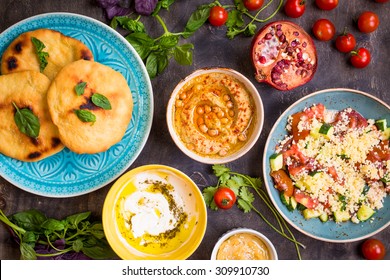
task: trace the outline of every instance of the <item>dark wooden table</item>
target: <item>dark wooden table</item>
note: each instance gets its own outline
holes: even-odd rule
[[[165,110],[171,91],[180,80],[196,69],[203,67],[217,66],[230,67],[242,73],[255,83],[264,103],[265,115],[264,127],[259,140],[249,153],[240,159],[228,164],[233,170],[255,176],[261,176],[262,172],[261,164],[264,146],[269,132],[279,115],[291,104],[300,98],[314,91],[337,87],[361,90],[376,96],[390,104],[390,31],[390,3],[380,4],[370,0],[342,1],[334,11],[322,11],[316,8],[314,1],[308,1],[306,12],[301,18],[292,20],[311,33],[311,27],[316,19],[324,17],[333,20],[339,34],[346,26],[356,37],[358,46],[366,47],[372,51],[372,63],[366,69],[355,69],[347,61],[348,56],[340,53],[334,48],[333,41],[325,42],[315,41],[318,53],[319,66],[315,76],[308,84],[287,92],[280,92],[265,84],[256,83],[253,75],[254,71],[250,59],[250,50],[251,38],[240,37],[230,40],[225,37],[225,27],[215,28],[207,24],[187,40],[195,45],[193,66],[180,66],[172,60],[165,72],[152,81],[154,93],[154,116],[151,132],[143,151],[129,169],[146,164],[165,164],[179,169],[191,176],[195,172],[201,172],[210,185],[216,182],[211,170],[211,166],[195,162],[178,150],[168,132],[165,117]],[[48,216],[59,218],[78,212],[90,210],[95,217],[100,217],[104,200],[111,184],[91,193],[76,197],[66,198],[48,198],[32,194],[19,189],[0,177],[0,194],[1,208],[8,214],[33,208],[43,211]],[[275,245],[280,259],[296,259],[296,253],[293,245],[278,235],[257,216],[253,213],[243,215],[239,209],[232,209],[228,211],[208,211],[208,227],[202,243],[190,259],[209,259],[214,244],[223,233],[235,227],[248,227],[256,229],[268,236]],[[0,0],[0,32],[23,19],[39,14],[51,12],[68,12],[82,14],[107,23],[103,10],[96,6],[93,0],[51,0],[47,1],[35,0]],[[362,259],[359,249],[362,241],[347,243],[331,243],[315,240],[293,229],[298,240],[307,245],[306,249],[301,251],[303,259]],[[169,13],[164,11],[161,14],[171,31],[181,31],[189,17],[199,4],[211,2],[206,0],[196,0],[190,1],[178,0],[172,5]],[[381,22],[378,30],[370,34],[363,34],[357,30],[355,19],[363,10],[372,10],[378,14]],[[11,239],[4,226],[0,226],[0,259],[19,259],[18,247]],[[373,236],[385,242],[389,251],[390,227]],[[150,17],[146,21],[148,27],[158,34],[160,26]],[[283,12],[279,12],[272,20],[288,19]],[[267,209],[260,205],[265,216],[272,217]],[[222,0],[221,3],[232,3],[228,0]],[[390,259],[389,252],[385,259]]]

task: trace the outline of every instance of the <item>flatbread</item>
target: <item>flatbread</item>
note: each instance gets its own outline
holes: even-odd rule
[[[101,152],[105,151],[122,139],[125,133],[131,119],[133,104],[131,92],[126,80],[120,73],[105,65],[95,62],[80,60],[69,64],[62,69],[53,81],[48,91],[48,100],[49,110],[53,121],[59,128],[60,138],[64,145],[74,152],[80,154],[86,153],[88,154]],[[91,96],[96,93],[105,96],[109,101],[112,107],[109,111],[95,105],[91,100]],[[76,110],[85,110],[93,114],[97,117],[95,122],[84,122],[75,114]],[[75,86],[81,83],[87,83],[83,95],[76,94]]]
[[[66,36],[63,34],[57,31],[49,29],[37,29],[37,30],[26,32],[17,37],[8,47],[3,54],[1,62],[1,73],[4,74],[28,70],[40,71],[40,65],[36,51],[31,39],[33,37],[41,41],[46,46],[42,51],[49,53],[47,59],[48,64],[42,72],[44,74],[51,80],[55,77],[59,70],[69,63],[80,59],[93,60],[93,55],[90,49],[80,41],[74,38]]]
[[[0,152],[7,156],[23,161],[38,161],[54,154],[60,151],[64,148],[60,140],[58,130],[52,121],[48,110],[46,94],[50,84],[50,80],[44,75],[35,71],[24,71],[0,76]],[[40,132],[37,138],[30,137],[20,131],[15,122],[14,117],[16,110],[12,102],[14,102],[19,109],[28,108],[39,118],[40,126]]]

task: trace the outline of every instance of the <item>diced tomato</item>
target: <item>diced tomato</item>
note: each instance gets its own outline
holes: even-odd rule
[[[297,143],[300,139],[304,139],[309,135],[310,131],[311,130],[304,130],[300,131],[298,127],[298,124],[302,121],[308,121],[308,118],[305,112],[299,112],[297,113],[292,115],[291,132],[293,136],[293,140]]]
[[[314,105],[308,109],[304,111],[310,119],[314,119],[315,118],[319,120],[323,120],[324,118],[325,107],[323,104],[319,103],[320,104]]]
[[[280,191],[282,191],[284,192],[286,196],[290,197],[293,195],[294,189],[293,181],[283,169],[279,169],[279,170],[271,172],[271,176],[274,180],[276,188]]]
[[[369,152],[366,159],[372,162],[385,161],[390,160],[390,155],[389,140],[382,140],[378,145],[374,147],[372,151]]]
[[[303,205],[307,208],[309,209],[313,209],[318,206],[319,203],[318,200],[314,199],[311,197],[306,193],[296,188],[294,191],[294,197],[297,202]]]
[[[336,115],[335,123],[340,122],[344,122],[344,116],[346,115],[348,119],[348,127],[353,129],[354,128],[363,128],[368,126],[368,122],[367,121],[361,114],[354,110],[349,111],[343,110]]]
[[[295,144],[291,146],[289,150],[285,151],[283,154],[284,164],[287,165],[287,158],[291,158],[291,162],[288,166],[288,170],[290,174],[290,175],[294,176],[299,173],[305,170],[311,171],[313,169],[313,165],[314,159],[307,157],[299,150],[297,144],[296,146]]]

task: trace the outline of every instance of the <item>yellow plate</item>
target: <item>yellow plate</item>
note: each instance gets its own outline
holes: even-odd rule
[[[180,260],[187,259],[199,246],[205,233],[207,222],[207,211],[201,192],[195,183],[185,174],[174,168],[162,165],[146,165],[134,169],[126,173],[115,182],[106,196],[103,208],[102,218],[105,235],[112,248],[121,259],[165,260]]]

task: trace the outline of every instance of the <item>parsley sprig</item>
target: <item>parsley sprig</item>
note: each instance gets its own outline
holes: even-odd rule
[[[299,246],[306,248],[302,243],[298,242],[289,228],[286,222],[281,215],[273,205],[267,193],[261,188],[262,184],[261,179],[252,177],[247,175],[231,171],[232,170],[224,165],[217,164],[212,167],[214,174],[218,179],[217,185],[204,188],[202,192],[206,205],[213,210],[217,210],[218,208],[214,201],[214,195],[220,186],[224,186],[233,190],[237,198],[236,202],[239,209],[246,213],[253,211],[260,216],[260,218],[279,234],[290,241],[294,243],[299,260],[301,258]],[[276,226],[271,223],[263,214],[260,210],[256,208],[253,204],[255,200],[255,194],[257,195],[273,214],[277,222]]]

